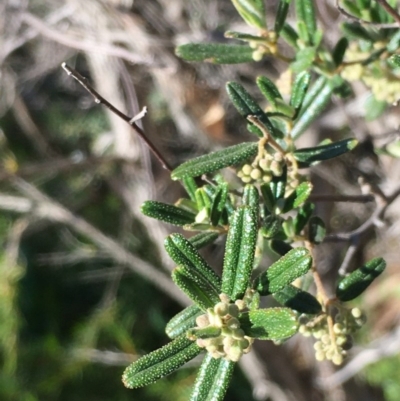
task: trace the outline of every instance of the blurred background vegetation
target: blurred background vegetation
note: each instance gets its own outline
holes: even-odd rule
[[[257,96],[253,79],[262,73],[276,80],[288,66],[271,58],[258,63],[223,66],[184,63],[173,54],[176,45],[191,42],[222,42],[224,29],[246,30],[229,0],[65,0],[3,0],[0,5],[0,243],[0,399],[6,401],[107,400],[187,401],[199,361],[152,385],[135,391],[125,389],[120,381],[123,368],[139,356],[166,343],[165,324],[186,302],[168,278],[173,265],[163,250],[163,238],[175,229],[139,214],[142,201],[152,199],[174,202],[183,190],[172,181],[127,124],[94,103],[90,96],[60,68],[64,60],[90,79],[101,95],[132,117],[146,104],[150,111],[140,124],[173,167],[190,157],[251,138],[244,123],[228,102],[223,88],[227,80],[238,80]],[[385,215],[352,243],[354,265],[374,256],[383,256],[388,262],[388,270],[358,303],[370,318],[360,335],[348,365],[337,371],[328,363],[315,363],[311,341],[297,336],[282,346],[258,343],[256,356],[244,358],[226,398],[233,401],[253,400],[399,400],[400,388],[399,269],[400,207],[395,201]],[[378,110],[362,83],[353,85],[353,93],[346,101],[336,100],[302,140],[304,146],[312,146],[328,136],[334,140],[353,135],[362,143],[354,153],[311,170],[315,194],[356,195],[363,193],[358,176],[390,193],[400,177],[398,130],[398,105]],[[317,208],[331,232],[351,232],[369,218],[377,206],[372,202],[358,203],[319,202]],[[318,267],[330,289],[349,243],[323,243],[318,250]],[[341,17],[332,1],[317,2],[319,19],[328,46],[338,41]],[[223,244],[216,244],[204,252],[214,267],[220,266]],[[275,11],[276,1],[267,1],[270,16]]]

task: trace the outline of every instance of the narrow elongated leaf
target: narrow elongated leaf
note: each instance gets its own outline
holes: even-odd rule
[[[275,84],[268,78],[264,76],[259,76],[256,81],[257,85],[259,88],[261,92],[270,104],[275,108],[276,108],[276,100],[279,99],[283,99],[282,96],[279,91]]]
[[[214,242],[218,237],[218,233],[208,232],[204,232],[195,235],[189,239],[189,240],[196,249],[200,249]]]
[[[263,340],[272,340],[276,341],[285,339],[295,334],[298,328],[297,316],[290,308],[269,308],[267,309],[262,309],[252,310],[247,313],[243,313],[240,318],[241,327],[248,336]]]
[[[334,62],[336,66],[338,66],[343,62],[344,56],[348,47],[349,43],[348,39],[344,37],[342,37],[337,43],[333,51],[332,56]]]
[[[246,22],[248,24],[257,28],[262,29],[266,28],[266,22],[265,9],[263,0],[231,0],[236,9],[240,15]]]
[[[241,115],[247,119],[248,116],[253,115],[257,117],[265,126],[274,138],[276,135],[274,128],[271,122],[267,116],[258,104],[246,90],[243,86],[238,83],[234,82],[228,82],[226,86],[227,93],[231,100],[234,105]],[[262,136],[261,132],[258,128],[254,127],[256,132],[258,132],[258,136]]]
[[[374,38],[370,31],[367,30],[359,24],[357,23],[343,23],[342,25],[342,29],[346,36],[350,36],[351,38],[360,39],[366,41],[373,42]]]
[[[260,199],[259,194],[257,188],[253,185],[246,185],[244,189],[242,201],[243,201],[243,205],[246,205],[251,207],[255,209],[253,210],[258,210],[259,206],[259,201]]]
[[[356,139],[351,138],[336,142],[311,148],[304,148],[296,150],[293,154],[296,160],[301,163],[301,167],[306,167],[316,163],[323,160],[327,160],[341,155],[355,148],[358,143]]]
[[[322,86],[318,92],[311,92],[316,95],[311,99],[307,99],[307,96],[306,96],[302,109],[296,122],[291,132],[291,136],[295,139],[299,137],[309,126],[322,112],[328,104],[331,98],[333,92],[335,88],[339,85],[339,81],[342,82],[340,77],[339,80],[333,79],[327,81],[323,79],[318,81],[318,87],[314,88],[319,90],[319,85]]]
[[[313,63],[317,53],[316,52],[316,48],[314,47],[306,47],[306,48],[299,50],[296,54],[296,59],[291,65],[291,70],[294,72],[299,73],[304,72],[309,68],[310,68]]]
[[[298,42],[299,36],[297,32],[288,24],[284,23],[283,27],[280,32],[280,36],[291,46],[295,49],[298,49]]]
[[[375,258],[366,263],[360,268],[357,269],[341,280],[339,282],[336,289],[336,295],[340,300],[344,302],[349,301],[359,296],[373,281],[377,277],[383,272],[386,266],[386,263],[383,258]]]
[[[220,301],[219,297],[219,293],[211,283],[205,280],[203,276],[196,271],[189,270],[182,266],[177,266],[172,273],[172,279],[187,296],[204,311],[212,307]]]
[[[388,43],[386,47],[389,52],[395,52],[400,46],[400,30],[397,30],[397,31],[391,38]]]
[[[246,33],[234,31],[226,31],[224,34],[225,38],[229,38],[241,40],[249,42],[258,42],[263,43],[265,42],[265,38],[261,36],[254,35]]]
[[[226,167],[236,165],[244,162],[247,160],[255,157],[258,150],[258,143],[248,142],[233,146],[192,159],[178,166],[171,174],[171,179],[176,180],[188,177],[195,177],[214,172]]]
[[[257,220],[257,215],[253,208],[244,206],[237,209],[232,218],[225,249],[222,283],[222,292],[230,296],[232,300],[236,300],[241,295],[243,295],[248,286],[251,273],[253,266],[258,227]]]
[[[150,384],[171,373],[199,354],[202,349],[195,343],[187,339],[185,335],[182,335],[165,346],[142,357],[126,368],[122,379],[125,386],[129,388],[138,388]]]
[[[196,215],[194,213],[182,208],[176,206],[155,201],[145,201],[141,207],[141,212],[145,215],[174,225],[183,226],[183,225],[193,223],[195,220]]]
[[[300,289],[291,285],[289,285],[282,290],[277,292],[272,295],[279,303],[296,311],[300,313],[311,314],[316,314],[320,313],[322,309],[321,305],[316,298],[307,292]]]
[[[192,305],[187,307],[170,319],[166,326],[165,331],[169,338],[174,339],[185,333],[190,329],[196,326],[196,318],[205,313],[196,305]]]
[[[296,235],[300,234],[303,229],[309,220],[312,214],[315,207],[313,203],[307,203],[301,207],[298,212],[297,216],[295,217],[293,225],[294,225],[295,233]]]
[[[294,249],[292,247],[292,246],[285,242],[281,240],[275,240],[275,239],[270,241],[270,249],[279,255],[284,256]]]
[[[300,110],[310,83],[311,78],[311,74],[305,71],[298,74],[297,75],[293,84],[291,97],[290,100],[290,105],[294,107],[296,110]]]
[[[218,64],[233,64],[249,62],[253,62],[253,54],[254,50],[245,45],[233,45],[217,43],[201,44],[196,44],[192,43],[179,46],[176,50],[177,56],[189,61],[193,61],[198,62],[203,61]]]
[[[224,184],[219,186],[217,191],[213,199],[213,202],[211,207],[210,216],[211,223],[215,226],[219,224],[218,223],[220,219],[225,208],[228,192],[228,188],[227,184]]]
[[[190,401],[222,401],[227,389],[233,372],[234,364],[233,362],[222,359],[215,359],[209,354],[207,354],[204,359],[200,368],[191,396]]]
[[[295,0],[296,12],[297,20],[305,23],[306,29],[308,33],[308,37],[302,37],[302,40],[309,44],[314,44],[313,39],[313,35],[317,30],[316,18],[313,0]]]
[[[283,207],[282,212],[285,213],[300,206],[307,200],[311,193],[312,189],[312,184],[309,182],[303,182],[290,194],[288,198],[285,199],[285,203]]]
[[[164,240],[164,245],[169,255],[174,261],[177,264],[189,271],[194,272],[198,275],[203,277],[205,281],[209,282],[215,289],[219,293],[221,285],[221,280],[214,271],[207,263],[198,252],[194,245],[180,234],[172,234]]]
[[[263,225],[262,223],[261,233],[265,238],[270,239],[274,238],[275,237],[282,232],[282,223],[283,221],[281,217],[274,215],[268,215],[264,220]]]
[[[182,183],[191,200],[195,202],[196,200],[195,193],[198,188],[196,183],[194,179],[191,177],[187,177],[183,179],[182,178]]]
[[[284,25],[285,22],[287,17],[289,6],[291,0],[280,0],[278,5],[278,9],[276,15],[275,21],[274,30],[277,34],[279,34]]]
[[[287,254],[271,265],[269,269],[262,273],[255,279],[253,287],[255,289],[262,295],[272,294],[281,290],[291,283],[297,278],[308,272],[312,265],[312,257],[307,249],[299,247],[291,250]]]

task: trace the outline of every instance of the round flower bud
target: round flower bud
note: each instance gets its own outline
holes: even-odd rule
[[[245,164],[242,168],[242,170],[243,174],[248,176],[248,174],[249,176],[252,170],[252,167],[248,164]]]
[[[262,173],[260,169],[259,169],[256,168],[251,171],[250,176],[253,180],[257,180],[261,178],[262,177]]]
[[[358,308],[356,307],[351,309],[351,313],[354,318],[360,318],[362,315],[362,311]]]

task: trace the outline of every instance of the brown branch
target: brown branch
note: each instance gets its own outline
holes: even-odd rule
[[[125,114],[115,107],[100,95],[87,81],[87,79],[80,74],[75,70],[67,65],[66,63],[62,63],[62,68],[66,71],[68,75],[72,76],[83,88],[93,96],[95,102],[99,104],[103,104],[105,106],[112,112],[130,125],[134,130],[139,137],[145,142],[148,147],[164,168],[170,172],[172,171],[172,168],[164,158],[163,156],[153,144],[146,136],[144,132],[135,122],[135,117],[130,117]]]

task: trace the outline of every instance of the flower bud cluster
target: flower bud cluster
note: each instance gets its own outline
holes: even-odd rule
[[[379,59],[366,65],[362,65],[360,61],[367,59],[370,54],[361,51],[357,44],[353,43],[346,52],[346,62],[351,64],[344,67],[341,73],[341,76],[348,81],[362,80],[367,87],[371,90],[376,100],[386,102],[390,104],[396,103],[400,98],[400,83],[399,76],[396,76],[392,69],[388,68],[385,61]],[[374,47],[377,49],[385,44],[380,43],[376,43]]]
[[[254,49],[252,56],[253,60],[257,62],[258,61],[262,60],[264,56],[270,54],[274,55],[278,53],[277,37],[276,32],[270,31],[265,34],[265,41],[250,41],[249,44],[252,49]]]
[[[244,331],[240,327],[240,323],[238,319],[239,312],[245,308],[245,302],[241,300],[231,303],[227,295],[221,293],[220,297],[221,301],[212,308],[207,309],[207,313],[196,318],[196,322],[198,329],[215,328],[220,329],[218,336],[207,338],[195,338],[197,345],[206,349],[215,359],[223,358],[232,361],[238,361],[242,355],[250,351],[254,339],[245,335]]]
[[[365,317],[359,308],[354,308],[350,310],[341,310],[335,317],[335,322],[333,326],[333,332],[330,333],[326,314],[321,319],[321,316],[312,321],[301,324],[298,332],[307,337],[312,336],[317,340],[314,344],[315,356],[318,361],[330,360],[336,365],[341,365],[348,351],[352,346],[352,338],[351,334],[360,328],[365,322]]]
[[[244,164],[237,174],[240,179],[245,183],[269,183],[274,176],[279,177],[283,174],[283,170],[285,163],[284,156],[280,153],[277,152],[272,155],[267,153],[264,154],[262,158],[258,158],[251,164]]]

